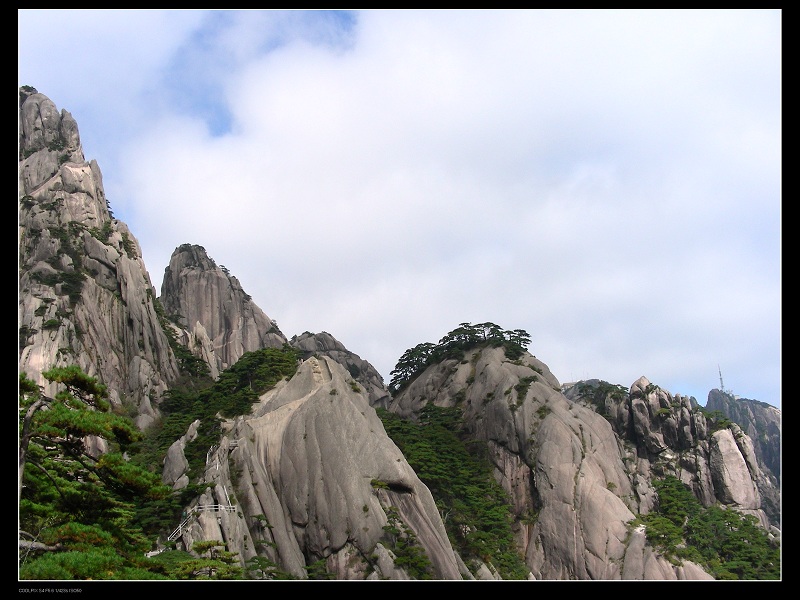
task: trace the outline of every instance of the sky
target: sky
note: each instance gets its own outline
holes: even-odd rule
[[[642,376],[673,395],[694,396],[702,406],[713,388],[781,407],[781,61],[782,13],[779,9],[551,10],[369,10],[363,11],[19,9],[18,86],[31,85],[76,119],[86,160],[97,160],[113,215],[126,223],[142,247],[144,261],[157,294],[173,251],[183,243],[202,245],[218,265],[224,265],[286,336],[326,331],[376,368],[388,384],[399,357],[419,343],[436,343],[462,323],[489,323],[530,333],[529,351],[546,364],[561,383],[594,378],[629,387]]]

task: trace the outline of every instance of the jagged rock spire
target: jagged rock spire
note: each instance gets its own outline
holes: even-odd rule
[[[191,244],[183,244],[174,251],[164,275],[160,300],[166,312],[185,330],[183,341],[189,348],[209,364],[211,376],[215,378],[220,372],[233,365],[244,353],[270,347],[280,348],[287,340],[274,321],[264,313],[244,290],[238,280],[209,257],[204,247]]]

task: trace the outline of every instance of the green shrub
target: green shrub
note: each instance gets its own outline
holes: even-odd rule
[[[657,509],[647,515],[640,515],[639,519],[646,525],[646,535],[648,540],[664,552],[667,557],[679,562],[683,559],[694,561],[704,566],[715,579],[760,580],[780,579],[780,544],[769,538],[767,532],[759,526],[755,517],[717,506],[703,507],[688,487],[674,476],[653,480],[658,496]]]
[[[389,540],[389,547],[395,555],[395,565],[405,570],[413,578],[419,580],[428,580],[432,578],[432,564],[414,533],[402,520],[396,507],[391,506],[386,509],[387,519],[387,524],[382,527]]]
[[[519,381],[514,387],[517,392],[517,396],[519,401],[525,400],[524,399],[532,382],[536,382],[538,379],[536,375],[521,377]]]

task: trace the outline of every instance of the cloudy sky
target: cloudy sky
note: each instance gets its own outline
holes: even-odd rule
[[[172,252],[183,243],[198,244],[230,272],[287,336],[325,330],[378,369],[387,383],[400,355],[421,342],[437,342],[462,322],[489,323],[531,334],[530,351],[547,364],[561,383],[594,377],[628,387],[642,375],[671,393],[693,396],[703,405],[722,375],[726,391],[781,407],[781,10],[462,10],[339,11],[19,10],[19,85],[31,85],[77,119],[86,160],[97,159],[114,216],[127,223],[142,246],[145,263],[157,292]]]

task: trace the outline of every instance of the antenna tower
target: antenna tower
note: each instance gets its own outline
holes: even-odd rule
[[[720,380],[720,391],[724,392],[725,391],[724,388],[723,381],[721,373],[721,370],[718,364],[718,368]]]

